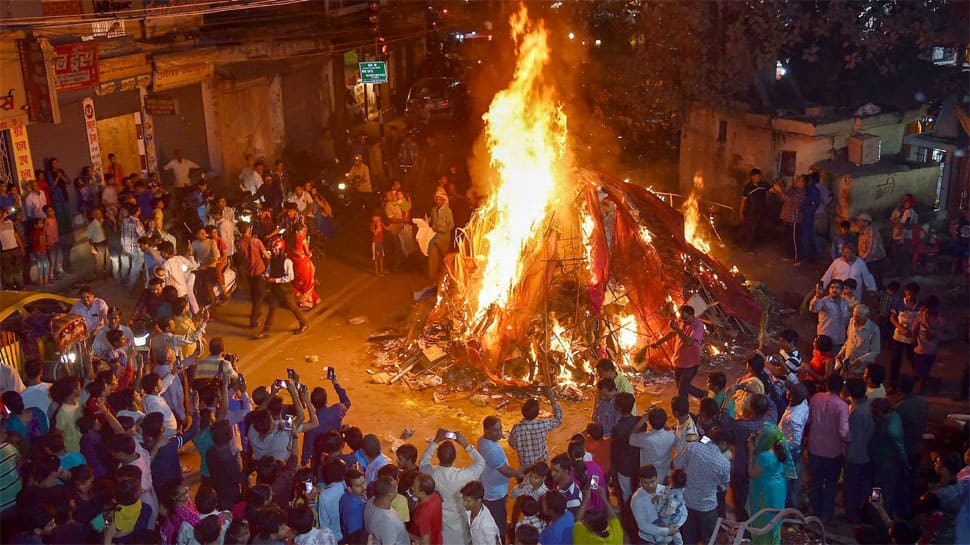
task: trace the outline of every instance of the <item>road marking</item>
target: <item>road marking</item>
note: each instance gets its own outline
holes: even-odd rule
[[[312,332],[314,326],[320,324],[349,302],[376,282],[378,278],[368,275],[362,275],[360,279],[349,284],[328,298],[330,305],[327,309],[312,315],[307,321],[310,328],[307,333],[300,335],[286,334],[289,336],[275,342],[266,343],[246,354],[246,358],[252,362],[241,370],[248,375],[259,370],[269,362],[272,358],[265,358],[271,350],[285,348],[290,342],[298,340]]]

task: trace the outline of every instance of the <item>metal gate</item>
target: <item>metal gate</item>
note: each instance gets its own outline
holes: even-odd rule
[[[0,183],[10,184],[16,182],[16,166],[11,143],[9,130],[2,130],[0,133]]]

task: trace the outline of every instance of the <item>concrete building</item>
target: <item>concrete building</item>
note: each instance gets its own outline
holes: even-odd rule
[[[903,111],[882,112],[868,105],[855,112],[837,112],[830,108],[807,108],[801,113],[786,113],[774,116],[754,113],[732,113],[699,106],[692,109],[686,118],[681,135],[679,186],[682,194],[688,194],[693,184],[693,176],[699,173],[704,179],[704,198],[736,206],[751,167],[761,169],[765,180],[783,179],[788,184],[797,175],[818,170],[834,202],[833,218],[839,220],[867,212],[887,223],[890,212],[903,194],[914,193],[922,211],[933,208],[946,188],[939,185],[939,165],[911,160],[911,146],[904,146],[904,137],[926,114],[925,107]]]
[[[70,0],[52,2],[0,2],[0,13],[8,22],[29,17],[70,16],[77,24],[32,27],[28,30],[5,30],[0,45],[5,85],[12,88],[10,108],[0,108],[0,180],[19,181],[34,176],[18,171],[9,129],[26,126],[32,168],[43,169],[50,157],[57,157],[69,176],[75,177],[83,166],[107,164],[107,153],[114,153],[126,172],[153,172],[172,158],[175,148],[213,174],[234,181],[247,153],[270,162],[277,159],[316,155],[324,128],[336,135],[369,117],[378,117],[376,85],[360,85],[356,62],[377,59],[387,61],[389,80],[380,90],[381,108],[386,110],[393,95],[405,92],[424,53],[425,6],[403,2],[377,24],[374,17],[387,3],[335,0],[207,13],[204,2],[150,3],[144,0],[117,2]]]

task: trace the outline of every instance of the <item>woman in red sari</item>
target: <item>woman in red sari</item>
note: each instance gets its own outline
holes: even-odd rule
[[[299,222],[294,226],[295,230],[293,244],[289,245],[289,257],[293,263],[295,279],[293,283],[296,301],[302,310],[309,310],[319,303],[320,298],[315,289],[315,266],[311,258],[311,251],[307,234],[307,228],[305,222]]]

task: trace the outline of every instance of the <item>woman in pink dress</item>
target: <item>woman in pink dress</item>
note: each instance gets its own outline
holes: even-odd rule
[[[290,251],[289,256],[293,263],[294,271],[294,287],[296,302],[302,310],[309,310],[319,303],[320,298],[315,289],[316,282],[315,277],[315,266],[311,258],[311,252],[305,223],[300,222],[295,225],[294,243],[288,246]]]

